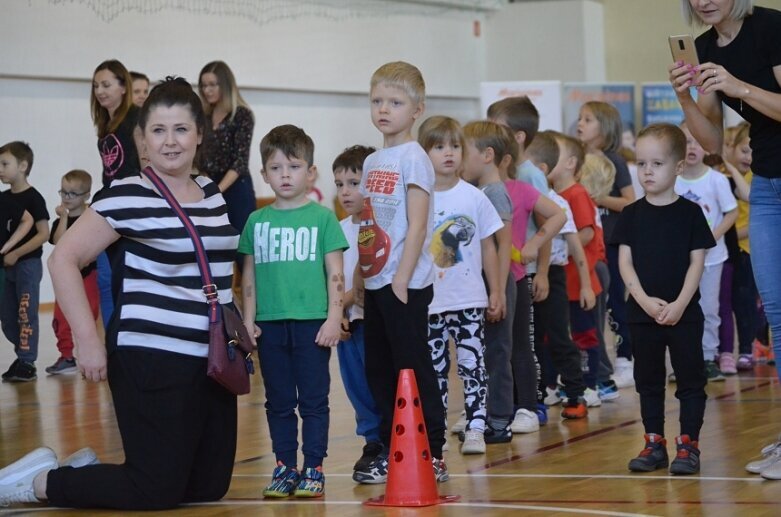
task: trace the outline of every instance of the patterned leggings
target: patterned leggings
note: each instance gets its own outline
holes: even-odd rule
[[[484,359],[484,309],[480,308],[445,312],[429,316],[429,346],[438,381],[447,420],[448,393],[448,377],[450,366],[450,356],[448,348],[449,337],[455,341],[459,377],[462,379],[464,388],[464,405],[467,422],[467,429],[481,432],[485,430],[486,412],[487,378]]]

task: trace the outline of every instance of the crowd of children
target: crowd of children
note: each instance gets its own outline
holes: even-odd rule
[[[261,139],[262,177],[276,195],[274,203],[252,213],[240,237],[244,324],[257,339],[275,466],[265,497],[318,497],[324,493],[329,421],[330,349],[336,345],[341,375],[364,445],[352,476],[357,483],[382,483],[387,480],[396,385],[400,369],[414,369],[422,405],[432,466],[437,482],[449,479],[445,461],[451,341],[463,390],[463,413],[449,430],[458,435],[462,454],[483,454],[487,444],[509,442],[515,433],[533,433],[548,420],[547,407],[561,403],[563,419],[586,419],[589,409],[619,397],[619,388],[636,385],[646,436],[643,451],[628,463],[631,471],[648,471],[669,466],[664,435],[665,348],[669,349],[682,417],[671,473],[692,474],[699,471],[699,432],[703,422],[706,383],[753,366],[752,346],[761,329],[746,229],[751,158],[747,128],[737,127],[725,145],[719,171],[706,164],[706,155],[685,126],[651,125],[640,132],[634,152],[619,152],[622,130],[618,112],[609,104],[593,101],[582,106],[575,137],[552,131],[538,132],[539,114],[528,97],[508,98],[490,105],[485,119],[462,125],[450,117],[436,116],[423,120],[415,140],[411,129],[424,115],[425,85],[417,67],[397,61],[378,68],[370,82],[370,118],[383,137],[383,149],[350,146],[332,162],[337,199],[348,216],[340,223],[331,211],[309,200],[316,177],[313,139],[292,124],[274,128]],[[0,147],[0,180],[11,187],[3,195],[2,248],[5,278],[0,319],[4,333],[15,347],[17,359],[2,376],[4,381],[35,380],[38,348],[38,290],[43,242],[56,243],[86,209],[92,185],[89,173],[75,169],[62,177],[57,218],[50,232],[44,198],[28,182],[34,155],[27,144],[12,142]],[[53,322],[60,358],[46,370],[49,375],[77,371],[73,340],[57,299]],[[91,262],[81,272],[95,318],[99,315],[96,265]],[[298,469],[298,415],[302,421],[302,468]],[[731,310],[735,312],[739,348],[735,351]],[[140,77],[139,96],[148,88],[148,79]],[[645,196],[636,201],[633,180]]]

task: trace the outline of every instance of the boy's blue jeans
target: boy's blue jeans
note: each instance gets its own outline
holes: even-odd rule
[[[362,321],[356,320],[351,326],[351,334],[350,338],[339,343],[337,349],[340,372],[347,396],[355,410],[356,428],[356,433],[365,438],[366,442],[380,442],[379,430],[381,418],[366,379],[365,362],[364,325]]]
[[[0,319],[5,337],[14,345],[16,355],[20,360],[30,363],[34,363],[38,357],[39,323],[38,317],[40,284],[42,277],[42,258],[29,258],[18,262],[13,266],[5,268],[5,277],[4,288],[0,310]]]
[[[753,175],[750,194],[749,233],[752,252],[751,259],[754,276],[771,332],[774,350],[777,357],[781,357],[781,288],[781,259],[781,229],[781,178],[771,179]],[[776,360],[776,368],[781,377],[781,361]]]
[[[263,332],[257,344],[266,396],[265,408],[274,452],[277,460],[290,467],[297,467],[298,435],[298,418],[295,412],[297,407],[302,421],[302,450],[304,454],[304,468],[321,466],[327,451],[329,420],[329,410],[328,399],[330,384],[329,361],[332,349],[317,345],[314,340],[324,320],[281,320],[277,321],[256,322]]]

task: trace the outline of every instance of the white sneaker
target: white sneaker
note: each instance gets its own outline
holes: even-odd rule
[[[781,448],[777,448],[768,456],[764,459],[766,464],[763,467],[760,472],[761,478],[772,480],[781,480]],[[746,467],[747,471],[750,466],[758,466],[750,463]],[[762,462],[762,460],[755,462],[751,462],[757,464]]]
[[[562,402],[562,398],[560,397],[558,387],[554,388],[546,387],[546,395],[543,401],[545,405],[549,406],[553,406],[558,404]]]
[[[602,405],[602,400],[600,399],[598,391],[594,390],[595,389],[586,388],[583,396],[586,402],[587,407],[598,407]]]
[[[62,461],[59,466],[64,467],[80,468],[89,465],[99,464],[96,454],[92,449],[87,447],[79,450],[69,456]]]
[[[450,428],[451,434],[458,434],[462,432],[465,432],[467,424],[466,416],[465,411],[462,411],[460,416],[456,423]]]
[[[16,503],[36,503],[41,502],[34,496],[33,481],[39,473],[58,468],[57,455],[49,448],[43,447],[34,450],[15,462],[0,470],[0,506],[6,506]]]
[[[619,389],[624,388],[631,387],[635,385],[633,374],[633,362],[625,358],[617,358],[616,361],[614,371],[612,378],[616,385]]]
[[[762,449],[763,458],[748,463],[745,467],[747,471],[753,474],[760,474],[767,468],[781,460],[781,442],[776,442],[769,445]]]
[[[486,444],[485,444],[483,431],[473,430],[465,431],[464,441],[461,447],[461,454],[484,454],[486,451]]]
[[[539,419],[536,413],[525,409],[519,409],[515,414],[514,418],[511,424],[511,432],[516,434],[531,433],[539,431]]]

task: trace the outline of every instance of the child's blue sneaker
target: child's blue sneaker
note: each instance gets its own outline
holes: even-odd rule
[[[538,417],[539,423],[541,425],[546,425],[548,421],[547,406],[543,403],[538,403],[536,412]]]
[[[278,461],[277,466],[273,471],[271,483],[263,490],[263,496],[270,498],[284,498],[291,495],[299,482],[299,474],[297,469],[291,468]]]
[[[293,495],[296,497],[311,498],[320,497],[324,495],[324,486],[325,482],[324,475],[320,466],[313,468],[305,468],[298,482],[298,484]]]
[[[614,381],[611,380],[604,383],[598,383],[598,393],[600,400],[605,401],[611,401],[616,399],[620,397],[617,385]]]

